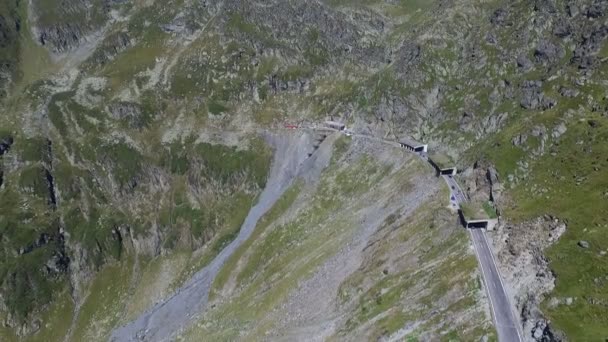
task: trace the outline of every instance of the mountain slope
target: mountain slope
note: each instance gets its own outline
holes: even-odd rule
[[[280,132],[284,124],[309,125],[331,118],[345,122],[353,131],[387,139],[412,138],[429,143],[431,152],[442,154],[461,170],[457,178],[474,201],[496,210],[501,220],[496,232],[489,234],[529,339],[593,340],[607,336],[606,227],[608,97],[606,90],[608,19],[605,0],[310,1],[76,1],[58,1],[9,1],[0,5],[0,276],[0,336],[6,339],[62,340],[101,339],[171,294],[233,241],[267,182],[273,152],[259,132]],[[189,337],[204,333],[236,339],[235,330],[221,330],[230,323],[254,337],[270,336],[287,339],[323,331],[337,339],[352,339],[351,330],[372,338],[381,336],[458,337],[449,333],[462,323],[444,315],[449,312],[472,319],[462,326],[461,340],[492,334],[480,289],[472,285],[475,272],[465,237],[445,208],[438,184],[420,170],[398,176],[398,162],[385,159],[386,150],[354,139],[349,145],[339,139],[335,149],[345,149],[319,177],[296,182],[282,211],[258,224],[252,236],[223,267],[210,295],[215,306],[182,333]],[[324,297],[324,310],[299,309],[298,299]],[[392,201],[403,193],[427,193],[401,207]],[[334,251],[364,246],[349,264]],[[351,185],[358,171],[375,176],[374,184]],[[318,199],[328,187],[339,193],[328,204]],[[365,198],[390,201],[386,208],[374,208]],[[257,314],[249,307],[258,299],[268,311]],[[328,270],[344,262],[346,269],[329,278]],[[394,250],[404,250],[404,261],[396,261]],[[449,269],[457,284],[441,278]],[[365,206],[378,220],[365,220]],[[297,214],[321,210],[316,217]],[[331,326],[319,327],[319,320],[332,322]],[[420,287],[433,292],[429,299]],[[302,235],[282,236],[292,230]]]

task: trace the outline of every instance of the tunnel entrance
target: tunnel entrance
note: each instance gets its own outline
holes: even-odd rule
[[[466,226],[468,228],[472,229],[476,229],[480,228],[487,229],[488,225],[488,222],[486,221],[479,221],[477,222],[468,222]]]
[[[455,175],[456,173],[456,169],[454,168],[450,168],[446,169],[441,169],[440,172],[441,175]]]

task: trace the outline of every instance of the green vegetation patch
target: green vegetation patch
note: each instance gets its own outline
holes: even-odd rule
[[[288,189],[274,205],[270,210],[261,217],[252,234],[248,240],[244,242],[228,260],[221,269],[214,281],[210,295],[212,299],[216,294],[221,292],[221,290],[225,285],[232,274],[236,267],[238,263],[242,258],[244,254],[261,235],[271,223],[275,221],[289,209],[299,194],[302,184],[298,181]]]
[[[125,303],[130,287],[130,276],[133,271],[134,260],[126,260],[122,262],[106,266],[98,272],[89,287],[85,303],[81,306],[72,335],[73,340],[79,341],[102,340],[107,340],[125,307]]]
[[[206,143],[194,144],[193,139],[188,139],[183,143],[175,142],[165,146],[161,156],[160,164],[175,173],[183,175],[194,166],[199,167],[207,178],[220,181],[225,184],[229,184],[237,178],[244,175],[260,188],[264,188],[270,167],[272,151],[261,139],[255,138],[250,141],[249,149],[240,149],[235,146],[229,146]]]
[[[67,25],[71,25],[85,29],[94,29],[102,25],[107,18],[108,12],[104,10],[104,2],[101,0],[91,0],[88,4],[80,3],[75,3],[70,6],[63,4],[58,0],[37,0],[32,2],[36,14],[37,24],[43,26],[57,26],[61,27]]]
[[[496,213],[494,209],[487,203],[471,202],[466,203],[462,203],[461,206],[462,213],[466,220],[485,220],[493,218],[493,215],[495,219]]]
[[[118,183],[121,188],[129,187],[133,188],[141,174],[143,166],[146,158],[138,151],[123,141],[108,143],[98,149],[98,156],[103,164],[108,165],[112,170],[112,174],[114,178]]]
[[[455,163],[452,158],[450,158],[447,154],[439,152],[433,152],[429,154],[429,158],[441,169],[450,168],[455,167]]]
[[[608,167],[608,118],[590,113],[567,127],[568,131],[560,137],[559,143],[551,147],[549,152],[531,165],[528,180],[522,182],[513,190],[514,202],[517,206],[505,208],[505,215],[520,220],[533,219],[543,212],[567,221],[567,230],[557,243],[547,251],[551,269],[556,273],[556,288],[551,295],[560,298],[570,297],[577,298],[573,305],[566,307],[559,305],[555,307],[549,306],[545,303],[544,310],[558,327],[564,330],[568,336],[575,336],[583,340],[592,340],[600,336],[608,336],[608,319],[604,303],[608,302],[608,293],[598,280],[608,273],[608,264],[601,253],[608,245],[608,236],[605,232],[608,227],[608,219],[605,214],[608,210],[608,178],[604,175]],[[589,241],[590,249],[583,249],[577,243],[582,240]]]
[[[497,217],[497,213],[495,208],[492,203],[493,202],[487,201],[482,205],[485,212],[489,219],[496,219]]]
[[[209,102],[208,107],[209,112],[214,115],[218,115],[223,113],[229,110],[230,109],[223,104],[216,100],[213,100]]]

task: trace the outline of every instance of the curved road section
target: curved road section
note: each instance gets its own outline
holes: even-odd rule
[[[523,341],[520,326],[513,311],[493,255],[483,229],[468,229],[470,234],[484,280],[485,286],[490,302],[493,317],[499,341],[509,342],[514,341]],[[452,204],[459,209],[460,205],[468,200],[455,180],[450,176],[442,176],[450,188]]]
[[[504,342],[523,342],[521,327],[512,307],[503,282],[497,267],[495,259],[486,237],[484,229],[468,229],[472,239],[473,245],[480,267],[489,299],[493,318],[499,341]],[[456,209],[460,209],[460,204],[469,201],[454,178],[449,175],[442,175],[450,190],[450,195],[452,206]],[[351,133],[350,135],[379,141],[394,146],[400,146],[397,142],[384,139],[363,134],[357,134]],[[428,156],[424,153],[419,156],[428,162]],[[336,131],[333,129],[325,129],[330,130]]]
[[[484,229],[468,229],[472,239],[473,245],[480,267],[489,299],[493,318],[499,341],[504,342],[523,342],[521,327],[512,307],[503,282],[497,267],[495,259],[486,237]],[[469,201],[454,178],[449,175],[442,175],[450,190],[450,195],[452,206],[456,209],[460,209],[460,204]],[[364,134],[350,133],[350,135],[382,142],[394,146],[400,146],[397,142],[384,139]],[[335,129],[327,128],[312,127],[312,129],[319,130],[336,131]],[[428,162],[428,156],[424,153],[419,156]]]

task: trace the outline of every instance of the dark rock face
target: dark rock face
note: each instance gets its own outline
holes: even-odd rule
[[[396,68],[399,73],[406,73],[411,70],[412,67],[416,65],[420,62],[421,54],[421,47],[415,43],[407,43],[403,44],[397,53],[397,61],[395,62]]]
[[[578,90],[570,88],[562,87],[560,87],[559,92],[561,96],[571,98],[578,96],[580,92]]]
[[[493,13],[490,18],[490,23],[494,25],[501,26],[505,25],[508,14],[507,10],[503,9],[504,8],[500,8],[493,12]]]
[[[571,35],[573,31],[573,28],[571,24],[566,20],[562,18],[560,18],[555,24],[553,30],[553,34],[558,37],[563,38],[565,38]]]
[[[108,19],[111,6],[115,6],[119,4],[114,1],[84,0],[71,1],[59,0],[32,0],[30,9],[33,20],[31,26],[38,42],[54,53],[63,54],[78,48],[85,40],[86,36],[102,28]]]
[[[60,53],[66,52],[78,46],[83,38],[84,34],[83,30],[79,26],[67,23],[69,24],[58,25],[42,29],[38,36],[39,43],[44,46],[48,46],[53,52]]]
[[[570,0],[568,4],[566,4],[566,12],[570,17],[574,17],[578,15],[579,13],[579,9],[576,3],[573,2],[575,1]]]
[[[12,136],[3,136],[5,137],[0,136],[0,188],[3,186],[4,182],[4,165],[1,157],[7,152],[8,152],[13,143],[13,139]]]
[[[528,136],[524,134],[520,134],[514,137],[513,137],[511,141],[514,146],[520,146],[526,143]]]
[[[556,7],[555,0],[535,0],[534,3],[534,10],[538,12],[549,14],[553,14],[557,11]]]
[[[18,13],[12,6],[17,6],[12,2],[7,2],[8,10],[6,13],[0,13],[0,100],[7,96],[9,88],[17,74],[19,43],[19,34],[21,30],[21,19]],[[7,9],[0,5],[0,12]]]
[[[310,88],[310,80],[303,78],[299,78],[295,80],[287,80],[281,79],[278,75],[274,74],[274,75],[268,77],[265,81],[265,83],[269,88],[273,94],[284,93],[303,93]]]
[[[108,109],[112,117],[117,120],[125,120],[130,128],[140,129],[145,126],[145,121],[143,117],[142,110],[139,104],[130,102],[119,102],[108,105]]]
[[[531,330],[531,335],[534,341],[543,342],[559,342],[563,340],[559,336],[555,335],[551,329],[549,322],[543,319],[539,319],[536,323],[535,327]]]
[[[472,123],[474,119],[474,115],[472,112],[466,111],[461,115],[461,116],[459,120],[459,125],[460,129],[465,130],[469,130]]]
[[[604,0],[595,0],[593,4],[589,6],[585,14],[588,18],[599,18],[604,16],[608,10],[608,3]]]
[[[0,14],[0,48],[10,48],[14,44],[18,37],[17,36],[21,30],[21,19],[16,11],[11,11],[9,16],[7,16]]]
[[[599,52],[606,39],[608,36],[608,26],[602,24],[602,26],[584,35],[582,41],[577,45],[570,63],[578,65],[579,69],[588,69],[593,67],[596,63],[596,59],[595,55]]]
[[[538,44],[535,50],[534,55],[537,63],[548,64],[552,64],[557,62],[565,56],[565,52],[564,49],[548,40],[542,39]]]
[[[8,135],[10,136],[3,136],[5,137],[0,136],[0,156],[4,155],[5,153],[9,151],[9,150],[13,144],[14,141],[12,136]]]
[[[0,48],[6,48],[11,42],[13,38],[12,39],[11,29],[9,24],[4,16],[0,15]]]
[[[528,71],[534,67],[534,66],[533,62],[524,54],[522,54],[517,57],[516,61],[518,68],[525,72]]]
[[[98,65],[103,65],[111,61],[120,53],[133,45],[133,41],[127,32],[120,32],[119,33],[112,35],[104,40],[101,45],[96,51],[91,59]]]
[[[549,97],[545,96],[541,89],[542,85],[542,81],[526,81],[521,85],[522,98],[520,102],[521,108],[530,109],[540,109],[544,110],[552,108],[557,104],[557,101]]]

